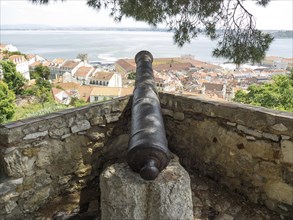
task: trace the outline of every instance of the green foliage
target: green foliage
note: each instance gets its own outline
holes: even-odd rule
[[[47,102],[52,102],[53,100],[53,96],[51,91],[52,89],[52,87],[49,81],[42,78],[38,78],[37,80],[36,78],[36,84],[24,90],[23,95],[26,96],[35,96],[42,105]]]
[[[171,32],[173,30],[175,43],[179,46],[183,46],[185,43],[189,43],[191,39],[197,37],[201,32],[212,39],[220,39],[218,47],[213,54],[218,57],[223,57],[233,61],[237,64],[248,61],[257,62],[261,59],[272,41],[272,37],[257,30],[254,17],[244,6],[243,2],[249,0],[195,0],[191,1],[185,0],[125,0],[121,1],[113,0],[87,0],[87,4],[95,9],[108,8],[112,11],[110,14],[116,21],[120,21],[124,17],[130,17],[138,21],[142,21],[154,26],[161,24],[166,24]],[[259,6],[265,7],[271,0],[255,0],[254,3]],[[35,3],[46,4],[51,0],[29,0]],[[223,33],[222,37],[215,31],[220,29]]]
[[[49,102],[53,101],[52,91],[51,93],[51,91],[52,87],[49,81],[42,78],[38,78],[36,81],[36,84],[34,88],[35,95],[38,99],[40,103],[42,103],[43,106],[45,102]]]
[[[0,60],[0,64],[3,71],[4,77],[3,81],[7,84],[9,89],[11,90],[17,95],[21,94],[23,91],[23,86],[25,85],[26,81],[26,79],[20,73],[16,71],[16,65],[13,63],[9,61],[6,61],[2,60],[1,62]]]
[[[80,59],[82,61],[88,61],[88,54],[84,53],[86,54],[81,54],[83,53],[77,55],[77,59]]]
[[[131,72],[129,73],[127,78],[130,80],[135,80],[136,78],[136,72]]]
[[[87,102],[82,99],[78,99],[77,97],[72,97],[70,103],[71,106],[78,107],[83,106],[89,104]]]
[[[15,96],[13,92],[14,91],[9,90],[9,89],[6,83],[0,81],[0,123],[2,123],[12,118],[15,111],[15,103],[14,105],[15,100]]]
[[[39,65],[35,67],[34,72],[33,70],[30,74],[31,79],[35,79],[40,78],[46,79],[48,80],[50,76],[50,70],[47,66]]]
[[[268,83],[261,85],[250,85],[247,92],[240,90],[235,95],[234,101],[252,105],[261,106],[278,110],[281,110],[293,112],[293,69],[290,75],[277,75],[273,77],[273,83]]]
[[[13,51],[15,52],[6,51],[6,49],[3,53],[5,59],[7,59],[11,56],[14,55],[23,55],[27,60],[27,55],[22,53],[18,51]]]
[[[218,42],[218,48],[213,51],[213,55],[216,57],[223,57],[228,59],[234,63],[239,66],[240,64],[250,62],[256,63],[260,63],[264,59],[266,51],[269,49],[269,46],[274,39],[268,34],[263,33],[257,30],[250,31],[252,30],[243,30],[237,34],[235,30],[230,30],[226,32],[221,41]]]
[[[24,106],[20,106],[16,108],[15,114],[13,118],[10,120],[13,121],[18,120],[30,117],[34,117],[42,115],[47,114],[58,111],[64,109],[69,108],[65,105],[57,104],[52,102],[48,102],[43,104],[38,103],[34,104],[29,104]]]

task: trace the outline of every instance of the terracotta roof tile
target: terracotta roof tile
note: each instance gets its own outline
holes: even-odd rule
[[[222,91],[223,89],[223,84],[209,83],[205,82],[204,81],[203,86],[205,86],[206,90],[213,91]]]
[[[60,67],[63,68],[61,67],[66,68],[71,68],[72,69],[76,67],[79,63],[79,62],[71,60],[68,60]]]
[[[84,66],[80,67],[75,73],[74,76],[85,77],[93,70],[93,67],[89,67]]]
[[[114,73],[112,72],[95,72],[93,76],[90,77],[93,79],[104,81],[108,81],[113,77]]]

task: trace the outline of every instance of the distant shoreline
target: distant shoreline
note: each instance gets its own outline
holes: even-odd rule
[[[1,31],[110,31],[141,32],[173,32],[168,29],[164,28],[141,28],[123,27],[117,28],[113,27],[59,27],[40,27],[42,26],[32,27],[24,25],[24,27],[16,26],[7,26],[5,25],[1,27],[0,28]],[[262,30],[265,32],[271,34],[274,38],[279,39],[293,39],[293,30]],[[218,33],[221,34],[221,30],[218,30]]]

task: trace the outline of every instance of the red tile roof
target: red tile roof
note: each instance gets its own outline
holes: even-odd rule
[[[79,77],[77,76],[81,77],[85,77],[95,68],[91,67],[81,66],[83,67],[81,67],[75,72],[74,76]]]
[[[95,72],[93,76],[90,78],[103,81],[108,81],[113,77],[114,73],[110,72]]]
[[[71,60],[67,60],[61,67],[62,68],[67,68],[74,69],[79,63],[79,62]]]

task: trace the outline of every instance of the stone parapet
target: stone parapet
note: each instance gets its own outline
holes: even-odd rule
[[[293,113],[277,111],[264,108],[229,102],[208,100],[195,97],[161,93],[160,97],[165,126],[170,149],[179,156],[184,165],[188,168],[189,172],[197,170],[219,182],[226,185],[232,190],[244,195],[252,201],[256,203],[264,204],[268,207],[285,215],[289,215],[293,210],[293,184],[292,180],[293,172]]]
[[[7,219],[16,219],[33,218],[32,215],[40,207],[60,193],[67,193],[81,190],[89,181],[98,176],[97,169],[109,160],[119,151],[119,146],[114,150],[113,155],[108,149],[104,149],[104,145],[114,141],[123,141],[128,140],[128,120],[130,112],[129,105],[129,96],[109,101],[93,104],[78,108],[70,109],[34,118],[30,118],[6,124],[0,125],[0,215]],[[113,145],[109,144],[109,148]],[[103,153],[103,157],[99,156]]]
[[[170,150],[177,154],[181,162],[190,173],[198,172],[228,187],[233,191],[245,196],[255,203],[263,204],[285,216],[293,212],[292,201],[293,179],[293,114],[234,103],[207,100],[196,97],[159,93]],[[105,167],[117,162],[124,162],[129,136],[131,105],[131,97],[123,97],[105,102],[93,104],[83,107],[66,110],[38,117],[0,125],[0,216],[4,219],[35,219],[33,215],[39,208],[57,195],[63,193],[77,192],[84,188],[89,181],[95,183]]]

